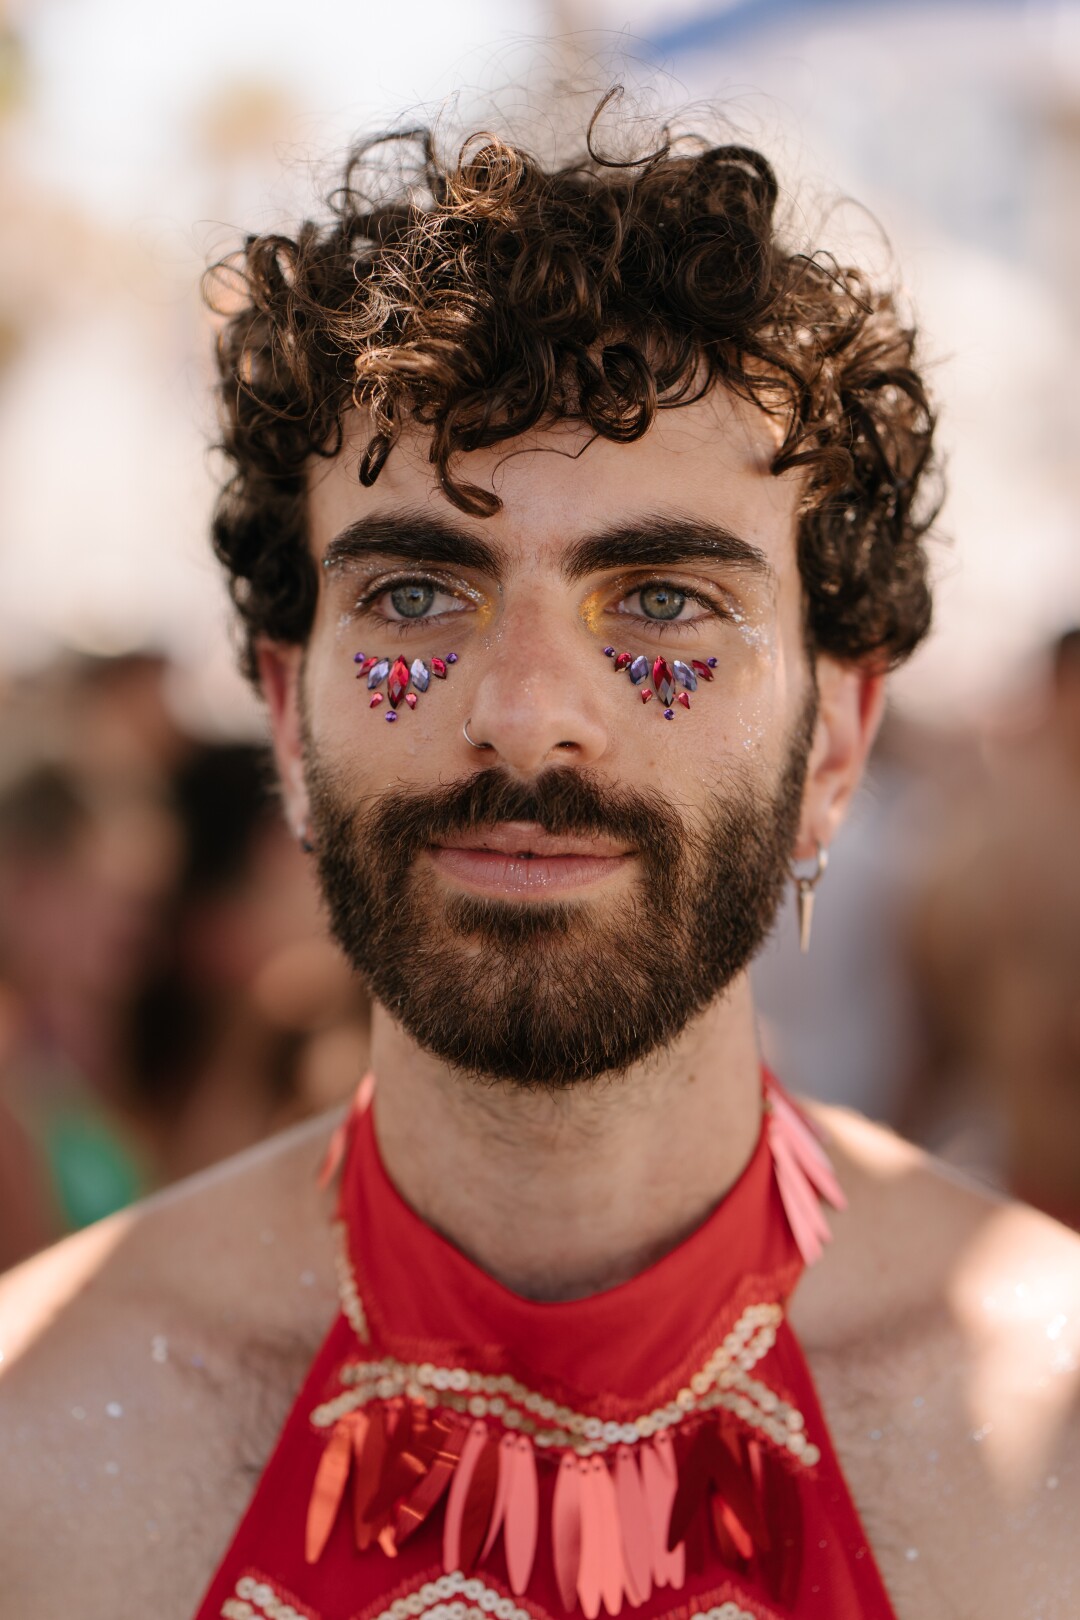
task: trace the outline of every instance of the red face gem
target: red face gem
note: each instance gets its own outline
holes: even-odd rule
[[[690,709],[690,701],[689,696],[685,691],[677,693],[676,701],[687,709]]]
[[[653,665],[652,673],[654,686],[659,697],[666,706],[670,704],[674,695],[675,689],[674,673],[664,658],[657,657]]]
[[[383,702],[383,694],[377,691],[372,697],[368,707],[375,708]]]
[[[700,677],[708,681],[712,681],[714,677],[713,670],[708,663],[693,658],[690,662],[693,669]]]
[[[646,687],[642,689],[640,696],[642,703],[645,704],[653,698],[654,694],[650,688]]]
[[[447,666],[444,660],[434,656],[430,661],[431,673],[438,678],[445,679],[447,674]]]
[[[394,662],[389,674],[388,693],[391,706],[396,709],[399,705],[409,684],[410,678],[409,668],[404,659],[399,657]]]
[[[625,651],[618,654],[614,662],[614,667],[616,671],[620,671],[626,668],[632,662],[632,655]]]
[[[379,661],[378,657],[373,655],[365,658],[362,662],[359,672],[362,675],[366,674]]]
[[[405,695],[405,703],[410,709],[414,709],[417,703],[417,694],[410,692]]]

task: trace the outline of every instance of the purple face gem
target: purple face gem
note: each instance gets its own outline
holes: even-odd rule
[[[446,659],[447,664],[455,664],[458,660],[458,655],[455,653],[449,653]]]
[[[674,712],[672,708],[666,708],[664,711],[664,719],[671,720],[674,716]]]
[[[365,657],[364,653],[358,651],[354,656],[354,663],[362,663]]]
[[[616,649],[612,646],[606,646],[603,650],[605,656],[614,658]]]
[[[707,663],[710,668],[716,668],[718,661],[715,656],[707,659]]]
[[[390,664],[388,660],[383,659],[373,665],[368,674],[368,686],[369,690],[379,685],[386,677],[389,672]]]
[[[413,686],[420,692],[426,692],[430,684],[430,675],[426,665],[418,657],[410,667],[409,673]]]
[[[636,685],[640,685],[648,676],[650,667],[648,659],[643,654],[633,659],[628,668],[629,679]]]
[[[385,718],[388,721],[396,721],[398,717],[397,713],[391,710],[386,713]]]
[[[690,691],[696,691],[698,684],[698,680],[692,668],[681,660],[674,660],[673,668],[676,679],[683,687]]]

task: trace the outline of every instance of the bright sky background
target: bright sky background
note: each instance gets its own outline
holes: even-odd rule
[[[518,56],[513,41],[546,33],[548,9],[541,0],[380,0],[304,0],[303,5],[275,6],[263,0],[183,0],[183,4],[148,4],[146,0],[36,0],[22,7],[37,106],[22,141],[21,160],[48,184],[68,189],[83,205],[126,224],[144,214],[189,225],[199,186],[189,160],[198,110],[231,85],[262,82],[292,91],[297,114],[293,130],[299,150],[339,142],[369,123],[490,79],[492,54]]]

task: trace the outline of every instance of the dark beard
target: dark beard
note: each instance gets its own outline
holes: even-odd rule
[[[306,740],[306,767],[321,887],[334,935],[376,998],[419,1045],[462,1072],[528,1086],[558,1088],[622,1071],[673,1040],[749,963],[771,929],[784,886],[797,829],[816,706],[813,693],[791,742],[781,780],[770,794],[741,770],[728,794],[715,796],[704,826],[691,827],[661,793],[612,787],[587,770],[553,766],[525,785],[492,767],[449,787],[388,791],[357,807],[317,758],[310,737]],[[417,857],[444,838],[507,821],[533,822],[551,834],[598,834],[633,845],[640,873],[631,895],[617,902],[517,902],[443,893],[433,872]]]

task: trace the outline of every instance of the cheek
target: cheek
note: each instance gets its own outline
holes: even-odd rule
[[[747,627],[745,638],[740,635],[739,652],[709,686],[695,694],[695,717],[700,720],[703,763],[698,774],[714,784],[723,771],[723,762],[763,769],[780,765],[785,757],[799,688],[799,673],[786,658],[778,637],[756,627]]]
[[[309,727],[319,754],[345,780],[375,792],[399,782],[430,782],[433,774],[445,774],[460,764],[461,695],[455,695],[457,665],[447,666],[444,680],[430,673],[427,690],[418,690],[410,679],[405,697],[391,707],[389,677],[385,675],[370,687],[371,672],[356,665],[356,635],[341,636],[327,634],[312,644],[307,661],[305,687]],[[372,657],[382,654],[391,667],[396,657],[391,637],[381,646],[367,636],[361,648]],[[400,653],[407,666],[418,656],[430,667],[432,656],[409,649]]]

